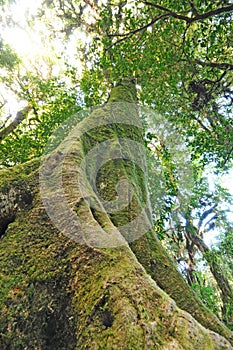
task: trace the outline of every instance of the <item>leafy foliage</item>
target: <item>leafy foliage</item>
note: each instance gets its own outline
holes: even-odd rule
[[[213,282],[210,273],[208,276],[208,272],[200,273],[202,272],[196,272],[196,276],[198,281],[192,284],[192,287],[197,294],[203,301],[213,312],[219,316],[221,315],[221,299],[218,293],[216,286],[217,285]]]
[[[0,151],[1,165],[4,166],[9,166],[24,162],[35,157],[42,155],[48,139],[54,130],[66,119],[81,110],[81,97],[76,89],[66,87],[65,83],[56,78],[45,81],[38,77],[28,74],[20,80],[21,88],[20,97],[28,102],[31,107],[26,119],[20,124],[13,134],[9,134],[2,142]],[[77,118],[80,116],[78,113]]]
[[[19,59],[16,53],[0,38],[0,68],[4,68],[8,70],[11,70],[18,62],[19,64]]]

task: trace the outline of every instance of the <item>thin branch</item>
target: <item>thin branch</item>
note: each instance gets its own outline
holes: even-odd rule
[[[198,223],[198,229],[201,229],[199,228],[203,225],[203,221],[207,218],[208,214],[209,216],[212,212],[213,214],[214,209],[218,206],[218,204],[214,204],[210,209],[204,211],[204,212],[201,216]],[[212,221],[212,218],[211,219]]]
[[[189,22],[186,26],[184,33],[182,36],[182,54],[185,54],[185,46],[186,36],[190,27],[190,23]]]
[[[195,16],[198,16],[199,14],[193,2],[194,1],[189,1],[192,11]]]
[[[153,19],[152,20],[152,21],[145,25],[132,31],[122,34],[108,34],[109,37],[125,37],[133,35],[145,29],[146,29],[152,25],[156,22],[165,17],[169,17],[168,16],[167,14],[163,14],[159,16],[158,16]]]
[[[233,64],[229,63],[219,62],[212,62],[207,59],[206,57],[207,61],[197,60],[197,59],[192,60],[188,58],[188,54],[187,56],[186,54],[187,58],[180,59],[181,63],[182,62],[188,63],[194,65],[194,64],[199,65],[203,67],[208,67],[215,68],[226,71],[230,71],[233,70]]]
[[[184,20],[189,25],[193,22],[211,17],[221,13],[228,12],[233,10],[233,4],[228,4],[230,5],[218,9],[212,10],[206,13],[202,14],[198,14],[197,10],[192,6],[190,10],[184,12],[186,13],[190,11],[195,14],[195,17],[190,17],[180,14],[174,12],[167,8],[157,4],[152,3],[149,1],[143,1],[144,4],[152,6],[158,9],[167,12],[152,19],[152,21],[145,25],[132,31],[122,34],[108,34],[108,37],[123,37],[118,40],[107,48],[106,51],[110,49],[114,46],[125,40],[127,38],[131,38],[135,34],[148,28],[161,19],[172,17],[177,19]],[[215,63],[204,64],[203,65],[207,65],[214,68],[216,67],[222,69],[233,69],[233,64],[227,64],[223,63],[219,64]],[[188,25],[185,31],[183,39],[183,44],[185,39],[186,33],[189,27]],[[196,63],[202,65],[202,62],[203,61],[196,61]]]
[[[196,15],[193,17],[189,17],[181,14],[177,14],[177,13],[167,8],[157,4],[153,3],[152,3],[149,1],[143,1],[143,3],[147,5],[152,6],[158,9],[166,12],[166,14],[174,18],[186,21],[188,23],[193,23],[193,22],[205,19],[218,15],[222,13],[229,12],[233,10],[233,4],[230,4],[226,6],[213,10],[210,11],[202,14],[198,14],[197,11],[193,11],[193,7],[191,7],[190,11],[191,11]]]
[[[190,23],[192,22],[192,18],[189,17],[184,15],[178,14],[173,11],[172,11],[169,9],[160,5],[153,3],[152,3],[149,1],[144,1],[142,2],[146,5],[152,6],[160,10],[165,11],[167,16],[175,18],[186,21],[186,22]]]
[[[3,122],[0,126],[0,131],[5,128],[6,125],[8,121],[11,117],[11,114],[7,115],[9,116],[4,117],[4,121]]]
[[[23,121],[30,110],[31,108],[32,107],[28,106],[26,107],[20,111],[18,111],[15,118],[10,125],[9,125],[4,129],[1,131],[0,132],[0,141],[2,140],[8,135],[15,130],[22,121]]]
[[[233,4],[229,4],[229,5],[224,7],[213,10],[210,11],[203,14],[198,15],[193,18],[193,21],[206,19],[213,16],[223,13],[233,11]]]
[[[204,67],[209,66],[207,67],[218,68],[222,70],[233,70],[233,64],[227,63],[207,62],[209,61],[205,62],[204,62],[200,60],[194,60],[193,63],[195,63]]]
[[[210,231],[214,226],[215,225],[214,221],[218,218],[218,214],[216,213],[205,223],[204,227],[204,231],[205,233]]]
[[[211,135],[212,135],[212,133],[210,129],[202,123],[202,122],[198,117],[194,116],[193,115],[194,120],[196,120],[203,129]]]
[[[224,167],[230,159],[233,152],[233,145],[230,149],[230,150],[227,154],[224,160],[221,165],[221,167]]]

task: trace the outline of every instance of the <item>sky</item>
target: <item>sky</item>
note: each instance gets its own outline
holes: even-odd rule
[[[2,35],[4,39],[8,42],[10,46],[14,48],[17,53],[21,55],[28,55],[32,56],[38,54],[41,50],[41,42],[40,38],[37,33],[31,32],[25,30],[25,16],[27,12],[31,14],[35,14],[42,0],[30,1],[32,0],[20,0],[10,6],[8,14],[12,17],[13,21],[19,25],[17,27],[12,26],[2,30]],[[6,21],[7,16],[5,16]]]
[[[65,59],[59,60],[58,56],[65,57],[67,62],[76,67],[77,71],[81,72],[82,66],[80,61],[77,56],[77,51],[76,49],[78,40],[86,40],[85,34],[77,30],[70,38],[69,41],[64,44],[59,37],[57,38],[53,38],[52,44],[48,39],[49,33],[47,26],[43,21],[37,20],[35,25],[32,30],[25,20],[28,14],[32,16],[36,14],[42,0],[38,0],[34,1],[30,0],[19,0],[10,6],[4,17],[2,25],[0,25],[1,31],[1,35],[4,40],[23,60],[23,64],[27,69],[36,64],[45,78],[49,74],[48,67],[46,63],[48,59],[51,61],[52,67],[52,72],[53,76],[59,75],[59,73],[67,67],[64,64]],[[6,108],[6,115],[11,114],[13,119],[16,115],[17,111],[21,109],[26,103],[22,101],[18,101],[12,93],[6,90],[4,86],[0,84],[0,92],[8,101]],[[12,25],[6,25],[8,17],[12,19]],[[57,29],[62,23],[55,23]]]

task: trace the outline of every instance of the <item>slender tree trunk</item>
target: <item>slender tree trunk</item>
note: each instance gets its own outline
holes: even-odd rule
[[[188,218],[187,220],[188,224],[186,229],[187,235],[187,239],[193,243],[199,250],[203,255],[209,266],[212,274],[221,292],[221,297],[223,304],[222,313],[223,311],[223,318],[229,325],[233,325],[233,315],[228,313],[228,309],[231,309],[233,302],[233,291],[231,286],[221,266],[221,263],[217,259],[213,257],[209,248],[205,243],[201,237],[197,234],[197,230],[192,224]]]
[[[229,313],[228,308],[229,310],[228,305],[230,308],[233,303],[233,291],[230,284],[223,271],[219,262],[210,254],[210,250],[203,241],[203,240],[198,237],[194,237],[193,241],[195,241],[195,243],[200,251],[202,252],[204,257],[208,263],[209,266],[213,276],[218,286],[221,291],[221,297],[223,302],[223,306],[222,310],[223,314],[223,318],[229,325],[233,325],[233,315]]]
[[[192,241],[190,241],[187,237],[186,239],[186,248],[188,252],[188,266],[186,271],[187,277],[187,281],[189,285],[193,285],[192,284],[197,282],[197,279],[195,275],[195,268],[196,264],[195,259],[195,253],[196,251],[195,246]]]
[[[1,285],[0,348],[13,350],[26,349],[57,350],[68,349],[156,349],[160,350],[179,349],[233,349],[230,343],[232,334],[214,315],[207,310],[191,291],[174,266],[152,231],[140,232],[150,221],[150,213],[147,207],[142,218],[140,213],[147,203],[146,180],[145,174],[129,160],[126,153],[122,159],[122,145],[120,139],[129,138],[138,144],[143,143],[141,133],[136,121],[130,128],[127,118],[138,117],[136,107],[132,106],[124,117],[125,125],[106,121],[116,116],[112,108],[113,104],[108,104],[101,109],[97,109],[84,122],[83,126],[99,125],[90,129],[80,138],[76,135],[71,136],[72,146],[63,159],[62,152],[65,148],[65,144],[51,153],[45,160],[45,174],[50,182],[51,187],[44,190],[42,203],[38,180],[38,160],[0,172],[0,192],[2,201],[0,215],[2,227],[0,246],[1,257],[0,268],[2,281]],[[94,192],[86,198],[85,188],[77,182],[77,177],[80,173],[80,165],[93,147],[110,138],[114,141],[109,148],[109,160],[98,170],[100,160],[93,158],[90,164],[85,165],[87,179],[80,181],[92,185],[93,177],[89,174],[96,173],[95,185],[99,193]],[[124,101],[130,103],[135,101],[134,85],[128,80],[112,90],[110,102]],[[60,176],[56,172],[60,157],[62,160],[62,191],[53,187],[55,178]],[[48,207],[55,198],[61,211],[48,212]],[[140,220],[129,230],[123,229],[139,216]],[[119,210],[113,210],[111,206],[117,195]],[[55,227],[60,225],[67,228],[64,234]],[[101,238],[106,240],[100,242],[99,232],[109,233]],[[75,220],[75,213],[81,221],[80,227]],[[189,312],[179,309],[168,294],[174,298],[178,306]],[[105,242],[107,247],[96,247],[96,245]],[[128,179],[132,182],[132,187],[124,181]],[[105,199],[106,203],[105,209],[100,207]],[[128,205],[123,207],[120,201],[126,201]],[[189,313],[201,322],[202,327]],[[87,232],[87,227],[96,228]],[[140,145],[137,155],[140,159]],[[119,188],[115,184],[121,180]],[[206,329],[214,330],[222,336]],[[101,124],[104,118],[106,125]],[[66,212],[67,203],[70,209]],[[125,107],[119,113],[125,112]],[[102,196],[101,202],[98,196]]]

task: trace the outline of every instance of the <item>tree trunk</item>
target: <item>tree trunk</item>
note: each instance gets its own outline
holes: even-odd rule
[[[233,315],[228,312],[228,310],[233,303],[233,291],[231,286],[222,268],[221,263],[217,259],[212,256],[209,247],[205,243],[202,238],[198,236],[196,228],[190,222],[187,230],[188,234],[188,238],[192,241],[203,255],[209,266],[212,274],[221,292],[221,297],[223,304],[222,311],[223,315],[223,319],[227,322],[228,325],[233,325]]]
[[[38,177],[39,159],[0,172],[0,195],[2,200],[0,205],[1,241],[1,308],[0,325],[1,329],[0,348],[13,350],[26,349],[57,350],[68,349],[158,349],[162,350],[177,349],[232,349],[232,334],[195,296],[176,269],[150,228],[150,214],[146,184],[146,176],[143,170],[142,134],[135,105],[127,104],[135,102],[134,85],[129,81],[125,81],[113,90],[108,104],[101,109],[97,109],[79,126],[86,131],[81,136],[74,133],[55,150],[44,158],[40,172],[40,184]],[[112,142],[103,149],[109,154],[107,158],[98,150],[99,160],[90,153],[91,149],[110,138]],[[129,148],[124,153],[122,139],[133,140],[136,152]],[[62,176],[62,189],[55,186]],[[90,161],[81,166],[90,154]],[[140,159],[135,166],[135,155]],[[127,103],[113,104],[119,100]],[[192,314],[202,325],[197,322],[188,312]],[[58,170],[62,164],[62,175]]]

